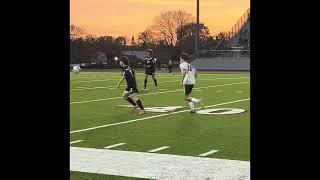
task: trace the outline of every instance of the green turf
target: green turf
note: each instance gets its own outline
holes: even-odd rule
[[[107,175],[103,175],[91,173],[87,173],[77,172],[71,171],[70,174],[70,180],[145,180],[141,178],[124,177],[116,176]]]
[[[70,134],[71,141],[80,140],[84,141],[71,145],[79,147],[102,148],[106,146],[123,142],[125,145],[114,148],[119,150],[144,152],[162,146],[170,146],[170,148],[160,151],[158,153],[193,156],[197,156],[202,153],[215,149],[219,151],[208,156],[212,158],[243,160],[250,161],[250,101],[240,102],[213,107],[211,108],[219,108],[224,107],[246,109],[245,113],[234,115],[218,115],[212,116],[208,115],[192,114],[186,112],[164,116],[126,124],[96,129],[89,131],[74,133]],[[124,89],[124,85],[118,89],[113,89],[116,85],[120,76],[120,72],[110,73],[81,73],[77,75],[71,74],[70,90],[70,103],[86,101],[97,100],[97,101],[78,104],[70,104],[71,117],[70,126],[72,131],[103,125],[131,120],[146,117],[158,115],[163,113],[149,113],[142,115],[130,111],[130,109],[125,107],[118,107],[115,105],[125,105],[129,104],[120,97]],[[250,98],[250,74],[200,74],[198,78],[197,83],[191,96],[204,98],[206,106],[238,100]],[[179,86],[181,75],[177,73],[173,74],[164,73],[158,74],[159,87],[155,89],[152,79],[149,77],[148,86],[148,90],[142,91],[144,76],[142,73],[137,73],[138,86],[140,91],[139,96],[143,103],[146,107],[159,106],[186,106],[183,87]],[[76,173],[72,175],[73,178],[81,176]],[[79,90],[79,88],[97,88]],[[225,84],[242,83],[242,84],[227,85]],[[108,98],[116,98],[117,99],[101,100]],[[92,175],[82,175],[89,178]]]

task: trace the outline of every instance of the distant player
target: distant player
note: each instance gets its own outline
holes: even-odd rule
[[[138,114],[144,114],[145,112],[144,108],[141,101],[137,96],[138,95],[138,91],[136,82],[135,73],[129,66],[129,61],[127,57],[124,56],[120,58],[120,65],[122,68],[123,73],[121,78],[117,86],[118,89],[125,78],[126,79],[127,87],[123,93],[122,97],[126,100],[131,104],[134,106],[133,111],[137,109],[139,106],[140,110],[140,113]]]
[[[149,75],[151,75],[155,85],[157,88],[157,79],[155,77],[155,68],[156,60],[152,57],[153,51],[151,49],[147,49],[146,51],[146,55],[147,55],[145,63],[146,65],[145,77],[144,84],[144,89],[146,89],[147,81]]]
[[[168,66],[168,72],[171,73],[172,73],[172,65],[173,63],[171,59],[169,59]]]
[[[200,99],[198,99],[191,97],[191,93],[193,88],[194,87],[197,76],[197,72],[195,68],[190,64],[187,62],[189,55],[186,53],[182,53],[180,57],[180,63],[179,67],[180,67],[182,74],[182,80],[181,85],[184,85],[185,89],[185,100],[190,103],[188,103],[190,108],[190,112],[193,113],[197,112],[196,111],[194,107],[194,105],[199,103],[202,107],[203,105],[203,101],[200,97]]]

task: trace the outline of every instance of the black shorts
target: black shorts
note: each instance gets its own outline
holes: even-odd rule
[[[155,69],[146,69],[145,74],[148,75],[155,75]]]
[[[135,87],[128,87],[124,90],[127,91],[131,94],[135,93],[139,93],[138,89]]]
[[[185,94],[187,97],[190,93],[191,95],[192,90],[194,86],[195,85],[185,85]]]

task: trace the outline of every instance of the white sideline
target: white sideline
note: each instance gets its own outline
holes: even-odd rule
[[[83,75],[87,75],[91,76],[96,75],[106,75],[110,76],[120,74],[120,68],[118,72],[81,72],[81,73],[77,75],[73,75],[72,77],[81,77]],[[200,71],[199,75],[250,75],[250,73],[201,73]],[[158,74],[156,70],[156,76],[176,76],[177,74],[180,75],[180,71],[175,72],[171,74],[159,72]],[[144,75],[144,72],[142,71],[137,71],[136,74],[139,74]]]
[[[92,82],[105,81],[109,81],[114,80],[114,81],[117,79],[107,79],[101,80],[103,79],[99,80],[95,80],[85,81],[81,81],[71,82],[72,84],[83,83]],[[120,79],[120,78],[119,77],[119,79]]]
[[[149,179],[174,180],[250,180],[250,161],[231,160],[212,158],[164,154],[141,152],[124,151],[103,149],[70,147],[70,171],[112,175],[117,176],[133,177]]]
[[[119,99],[123,98],[121,96],[119,97],[106,98],[100,99],[90,100],[74,102],[71,102],[70,105],[75,104],[79,104],[91,102],[95,102],[109,100],[115,99]],[[207,86],[204,87],[194,88],[195,90],[198,89],[202,89],[214,87],[219,87],[231,85],[235,85],[248,83],[250,82],[240,82],[238,83],[223,84],[219,85]],[[156,94],[170,93],[173,92],[183,91],[185,90],[181,88],[181,89],[174,90],[170,91],[157,92],[144,94],[139,94],[139,96],[144,96]]]
[[[95,87],[84,87],[78,88],[80,87],[74,87],[76,88],[69,90],[72,91],[78,91],[85,90],[96,89],[100,89],[104,88],[102,89],[110,88],[108,89],[113,88],[111,89],[116,88],[115,85],[113,86],[109,86]],[[177,82],[182,80],[176,80],[174,81],[164,81],[157,83],[159,84],[173,82]],[[121,85],[122,87],[127,85]]]
[[[72,144],[78,143],[84,141],[82,140],[78,140],[70,142],[70,146]]]
[[[100,78],[98,79],[94,80],[96,79],[90,80],[79,81],[71,82],[72,84],[83,83],[97,82],[102,81],[117,81],[121,78],[120,74],[117,79],[100,79],[101,78],[103,77],[98,77]],[[164,78],[160,78],[163,79],[170,79],[173,77],[162,77]],[[91,76],[90,78],[92,78]]]
[[[117,81],[121,78],[119,76],[119,79],[105,79],[91,80],[81,81],[71,82],[72,84],[83,83],[95,82],[104,81],[113,81],[111,80],[116,81]],[[227,79],[238,79],[251,78],[249,77],[238,77],[234,78],[217,78],[207,79],[209,78],[205,79],[203,78],[199,79],[200,81],[203,80],[212,80]],[[162,78],[165,79],[171,78],[169,77],[167,78]]]
[[[198,155],[198,156],[202,157],[207,156],[216,152],[218,152],[218,150],[211,150],[211,151]]]
[[[176,114],[189,111],[189,109],[186,110],[178,111],[165,114],[161,114],[153,116],[146,117],[142,118],[135,119],[121,122],[109,124],[97,126],[95,127],[88,128],[77,130],[71,131],[70,134],[81,132],[89,131],[92,130],[107,127],[119,125],[124,124],[140,121],[144,120],[149,119],[160,117],[166,116],[174,114]],[[246,98],[248,99],[242,99],[228,102],[222,103],[206,106],[204,108],[214,107],[217,106],[229,104],[250,100],[250,98]],[[198,109],[200,108],[195,108]]]
[[[103,148],[108,149],[119,146],[126,144],[127,143],[119,143],[117,144],[111,145]]]
[[[165,146],[161,147],[147,151],[150,152],[151,152],[151,153],[160,151],[164,149],[170,148],[170,146]]]

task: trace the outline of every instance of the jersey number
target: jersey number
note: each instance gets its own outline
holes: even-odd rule
[[[189,63],[188,67],[188,71],[192,71],[192,67]]]

